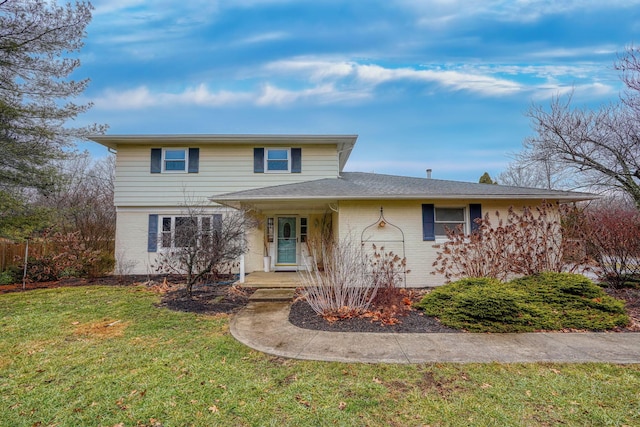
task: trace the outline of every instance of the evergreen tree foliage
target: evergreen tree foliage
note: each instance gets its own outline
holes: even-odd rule
[[[85,79],[77,81],[68,78],[80,64],[79,59],[72,57],[83,45],[85,30],[91,19],[91,4],[83,2],[59,4],[40,0],[0,0],[0,153],[0,191],[25,188],[48,190],[55,182],[56,170],[52,162],[65,157],[64,149],[68,149],[74,141],[84,138],[89,134],[104,132],[105,126],[70,127],[65,124],[87,110],[92,104],[78,104],[71,101],[84,91],[89,81]]]

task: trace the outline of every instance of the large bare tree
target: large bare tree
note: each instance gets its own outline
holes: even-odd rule
[[[526,114],[531,120],[535,135],[526,139],[524,143],[524,152],[519,155],[516,164],[522,167],[528,165],[552,165],[556,174],[572,172],[572,182],[578,182],[582,188],[596,191],[600,188],[603,192],[620,191],[633,200],[640,210],[640,111],[638,98],[640,94],[640,50],[630,46],[616,64],[626,89],[619,102],[607,104],[595,110],[573,106],[572,96],[554,98],[548,108],[533,104]],[[552,186],[552,175],[547,183]]]
[[[91,249],[111,251],[115,235],[116,213],[114,202],[115,156],[111,155],[95,160],[86,152],[58,163],[57,167],[60,171],[61,177],[60,182],[55,189],[37,198],[35,204],[45,207],[56,213],[52,221],[52,227],[63,232],[79,232],[81,238]]]

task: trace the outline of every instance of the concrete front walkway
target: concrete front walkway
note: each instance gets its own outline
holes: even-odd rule
[[[230,328],[232,335],[238,340],[249,347],[272,355],[297,359],[348,362],[382,363],[475,362],[604,362],[624,364],[640,363],[640,333],[533,333],[511,334],[439,333],[406,334],[402,333],[345,333],[317,331],[298,328],[288,321],[290,301],[253,301],[231,319]]]

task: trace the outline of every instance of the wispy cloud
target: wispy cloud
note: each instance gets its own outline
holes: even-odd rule
[[[145,86],[138,87],[130,90],[120,91],[108,90],[103,94],[93,100],[95,108],[106,110],[130,110],[181,105],[202,106],[212,107],[245,103],[254,98],[252,94],[240,92],[220,91],[216,92],[212,92],[202,84],[194,88],[188,88],[179,93],[157,92],[152,92]]]
[[[461,20],[484,18],[507,22],[533,22],[547,16],[606,9],[630,9],[640,4],[640,0],[612,0],[605,2],[598,0],[565,0],[561,1],[553,0],[487,0],[472,2],[465,0],[427,0],[418,2],[411,0],[397,0],[398,5],[410,10],[416,14],[418,23],[435,29],[455,24]]]
[[[521,85],[516,82],[484,74],[444,69],[422,69],[407,67],[395,68],[385,67],[374,64],[361,64],[354,62],[344,61],[338,62],[303,59],[299,61],[295,60],[278,61],[268,64],[265,68],[276,72],[300,75],[300,73],[305,73],[310,81],[341,80],[351,84],[367,86],[371,91],[375,87],[388,82],[395,82],[406,81],[434,83],[452,90],[464,90],[488,96],[499,96],[513,94],[522,90]]]
[[[429,95],[433,89],[438,88],[442,91],[466,92],[487,98],[498,98],[517,95],[538,101],[573,92],[578,98],[593,99],[617,93],[615,88],[591,77],[593,71],[590,66],[563,66],[473,65],[393,68],[374,64],[360,64],[354,61],[328,60],[304,58],[272,62],[256,71],[256,77],[247,76],[255,88],[241,91],[227,89],[213,91],[204,82],[192,85],[179,92],[154,91],[145,85],[122,91],[109,90],[93,101],[98,109],[136,109],[174,104],[215,107],[239,105],[268,106],[288,106],[303,103],[317,105],[341,103],[351,105],[368,101],[385,93],[385,83],[405,84],[415,98]]]
[[[289,33],[282,31],[275,31],[271,32],[263,33],[249,36],[245,38],[239,39],[235,44],[255,44],[281,40],[289,38]]]

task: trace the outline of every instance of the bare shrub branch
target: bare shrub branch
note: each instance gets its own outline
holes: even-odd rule
[[[640,277],[640,211],[622,206],[609,206],[586,210],[577,219],[578,224],[577,235],[584,243],[587,254],[594,259],[599,268],[598,272],[600,280],[614,287],[619,287],[628,282],[638,281]]]
[[[318,253],[317,249],[313,248],[312,255],[316,264],[321,258],[323,263],[323,270],[314,269],[314,271],[298,272],[304,287],[304,297],[315,312],[326,318],[336,318],[357,316],[368,309],[376,292],[376,284],[368,279],[361,248],[348,238],[344,238],[338,243],[322,245],[322,254]]]
[[[478,231],[466,236],[458,231],[448,230],[448,241],[444,243],[433,266],[437,268],[432,274],[443,274],[447,281],[461,277],[489,277],[504,281],[512,275],[528,275],[546,272],[574,271],[582,263],[578,262],[567,263],[567,254],[574,254],[579,252],[573,248],[579,244],[575,240],[563,238],[563,229],[562,218],[569,212],[545,202],[536,208],[526,207],[519,213],[511,206],[504,221],[496,211],[497,225],[492,225],[488,212],[482,220],[476,220],[479,225]]]
[[[186,293],[191,296],[193,285],[207,278],[214,280],[221,275],[229,273],[235,266],[239,257],[247,251],[247,243],[245,231],[255,225],[254,220],[242,210],[227,211],[221,214],[213,215],[198,207],[187,207],[183,215],[179,217],[181,223],[176,228],[174,238],[170,248],[164,249],[160,252],[157,258],[155,268],[157,272],[165,273],[182,274],[186,275]],[[159,239],[160,244],[164,243],[162,235]]]

